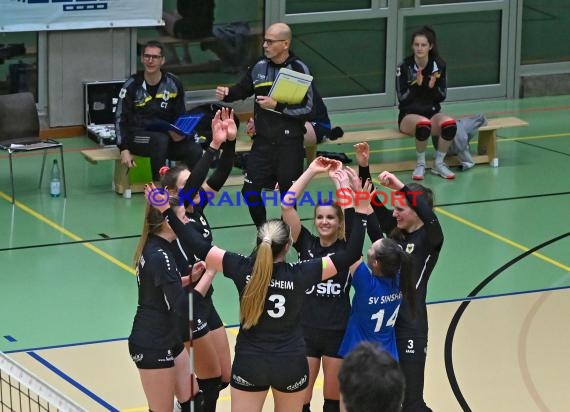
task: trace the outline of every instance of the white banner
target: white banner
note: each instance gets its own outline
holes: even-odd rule
[[[158,26],[162,24],[162,0],[0,0],[0,32],[36,31],[82,29],[125,27]]]

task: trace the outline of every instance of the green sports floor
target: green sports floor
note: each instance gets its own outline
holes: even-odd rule
[[[499,168],[479,165],[449,181],[427,174],[424,183],[435,191],[436,211],[444,229],[445,245],[429,284],[430,338],[426,376],[426,398],[435,410],[528,411],[564,410],[570,402],[570,394],[558,380],[568,379],[567,330],[570,307],[570,95],[516,100],[447,103],[443,111],[457,117],[482,113],[491,117],[516,116],[528,122],[529,127],[499,130]],[[120,387],[124,384],[113,356],[88,354],[73,358],[70,351],[118,344],[127,368],[131,368],[125,343],[136,307],[137,291],[131,260],[141,231],[145,200],[140,193],[127,200],[112,191],[113,162],[87,163],[79,151],[97,145],[85,137],[63,139],[67,181],[67,199],[49,197],[49,166],[41,190],[37,186],[42,153],[18,156],[14,161],[16,203],[12,206],[7,154],[0,154],[0,349],[59,387],[73,386],[70,396],[89,402],[88,410],[144,410],[144,399],[116,396],[89,378],[94,373],[102,374],[106,385]],[[247,253],[253,248],[254,229],[245,206],[208,207],[208,219],[214,228],[214,242],[222,248]],[[332,114],[333,122],[350,130],[395,126],[396,109]],[[215,281],[214,301],[226,325],[238,323],[237,294],[232,283],[219,274]],[[390,162],[414,158],[413,140],[402,139],[373,143],[372,161]],[[322,178],[311,183],[310,191],[331,190],[330,182]],[[300,214],[311,226],[312,206],[301,206]],[[349,144],[325,149],[343,152],[354,158]],[[269,217],[278,217],[279,208],[269,207]],[[410,171],[397,173],[405,182],[410,180]],[[235,194],[241,187],[233,186],[224,189]],[[65,353],[59,357],[49,357],[54,352]],[[48,163],[59,154],[48,154]],[[65,361],[74,358],[73,366]]]

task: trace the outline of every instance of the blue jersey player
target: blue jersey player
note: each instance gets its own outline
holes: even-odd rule
[[[375,343],[388,352],[397,361],[398,355],[394,328],[402,299],[402,288],[408,301],[414,297],[410,274],[410,262],[409,258],[400,246],[391,239],[384,238],[376,241],[372,244],[367,254],[367,264],[361,263],[353,274],[352,285],[355,291],[352,303],[352,308],[344,338],[339,350],[339,354],[344,357],[362,341],[369,341]]]

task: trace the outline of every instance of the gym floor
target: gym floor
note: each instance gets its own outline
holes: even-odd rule
[[[442,254],[430,280],[428,293],[430,325],[425,397],[430,406],[436,411],[563,411],[570,402],[570,392],[566,389],[570,358],[564,354],[570,334],[567,328],[570,310],[570,95],[517,100],[447,103],[443,111],[457,117],[482,113],[489,117],[516,116],[529,122],[529,127],[499,130],[499,168],[479,165],[449,181],[427,174],[424,183],[435,191],[437,211],[446,238]],[[136,370],[128,354],[126,341],[136,307],[137,291],[131,260],[142,228],[144,199],[140,193],[127,200],[112,191],[113,162],[86,163],[79,151],[97,145],[85,137],[61,139],[64,144],[68,197],[50,198],[48,186],[51,161],[59,155],[51,152],[42,188],[37,189],[42,152],[18,156],[14,160],[16,203],[11,203],[7,155],[0,152],[0,223],[4,229],[0,233],[0,349],[89,410],[146,411],[146,403]],[[226,207],[208,207],[208,218],[214,229],[215,243],[224,248],[247,253],[253,248],[254,229],[245,206],[233,207],[229,214]],[[231,347],[237,334],[238,310],[237,294],[232,283],[219,274],[215,281],[214,301],[226,325]],[[333,114],[333,122],[351,131],[379,127],[395,127],[396,109]],[[373,161],[391,162],[415,157],[412,138],[373,143]],[[312,410],[322,409],[322,381],[318,380]],[[322,178],[311,183],[309,190],[332,190],[330,182]],[[306,205],[299,208],[306,225],[311,226],[312,206]],[[221,394],[218,410],[229,411],[229,389]],[[325,150],[343,151],[354,159],[351,145],[327,146]],[[278,207],[269,207],[270,218],[279,216]],[[410,172],[397,173],[405,181],[410,181]],[[241,187],[233,186],[224,189],[234,194]],[[272,410],[270,395],[264,410]]]

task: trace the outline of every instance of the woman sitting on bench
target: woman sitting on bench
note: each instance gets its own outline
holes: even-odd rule
[[[449,116],[440,112],[441,108],[440,103],[445,100],[447,91],[446,70],[446,65],[437,52],[436,33],[429,27],[425,26],[413,32],[411,45],[414,53],[408,57],[398,66],[396,76],[396,86],[400,112],[398,120],[400,132],[416,137],[416,148],[417,162],[412,176],[413,180],[423,180],[426,166],[425,152],[429,135],[438,136],[436,151],[432,173],[447,179],[454,179],[455,175],[444,162],[444,158],[455,136],[457,128],[455,120]]]

